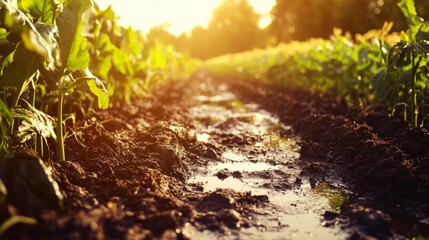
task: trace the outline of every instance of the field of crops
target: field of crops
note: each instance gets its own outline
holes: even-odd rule
[[[358,106],[364,109],[382,107],[390,109],[392,113],[400,115],[414,126],[423,126],[429,115],[428,68],[428,60],[429,44],[427,38],[429,31],[429,23],[419,18],[411,1],[401,1],[399,6],[408,20],[409,28],[406,33],[390,33],[393,23],[385,23],[382,29],[352,36],[348,33],[344,33],[339,29],[335,29],[330,39],[314,39],[303,42],[292,42],[269,48],[236,54],[227,55],[207,60],[207,69],[243,78],[259,79],[264,82],[309,89],[335,96],[340,100],[344,100],[351,105]]]
[[[345,239],[429,239],[429,233],[429,23],[417,15],[413,0],[400,0],[398,6],[408,21],[408,31],[400,33],[390,32],[394,23],[386,22],[381,29],[354,35],[335,28],[329,39],[316,38],[304,41],[292,41],[261,49],[219,56],[203,61],[176,51],[171,44],[129,27],[118,25],[118,18],[112,8],[101,9],[91,0],[0,0],[0,238],[12,239],[305,239],[309,237]]]

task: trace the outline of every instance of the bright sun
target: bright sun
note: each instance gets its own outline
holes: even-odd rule
[[[119,23],[125,25],[130,25],[134,28],[139,29],[145,32],[151,28],[163,24],[170,24],[168,30],[174,34],[178,35],[184,32],[188,32],[198,25],[205,26],[211,18],[211,13],[223,0],[95,0],[103,10],[108,6],[112,5],[115,11],[120,18]],[[249,0],[249,3],[252,4],[256,12],[262,16],[259,25],[263,27],[267,26],[270,22],[269,13],[276,0]]]

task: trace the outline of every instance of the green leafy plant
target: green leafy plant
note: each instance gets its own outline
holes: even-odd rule
[[[420,126],[419,122],[423,123],[424,118],[420,117],[420,108],[425,105],[425,90],[428,80],[427,73],[428,75],[429,33],[429,23],[418,16],[414,5],[414,1],[410,0],[402,0],[397,4],[407,19],[408,24],[408,28],[405,39],[400,41],[391,48],[385,60],[387,66],[375,76],[375,78],[388,84],[381,85],[389,90],[387,85],[396,87],[391,89],[389,95],[397,95],[397,101],[393,107],[394,112],[398,107],[402,107],[404,111],[404,119],[407,120],[409,115],[411,125],[414,127]]]
[[[65,125],[63,109],[65,102],[65,96],[81,85],[86,83],[90,92],[96,95],[98,99],[98,107],[107,108],[109,101],[107,91],[99,79],[94,76],[87,68],[89,64],[89,58],[87,41],[82,34],[83,24],[83,14],[91,5],[91,0],[77,0],[63,1],[47,0],[43,1],[27,0],[21,0],[17,6],[5,1],[0,1],[0,15],[3,19],[1,27],[5,28],[3,37],[5,45],[11,46],[12,50],[3,59],[0,83],[4,99],[9,100],[7,105],[12,109],[16,108],[20,114],[13,114],[8,127],[11,134],[17,130],[16,136],[25,136],[28,128],[15,129],[14,121],[18,118],[27,122],[31,119],[39,119],[30,116],[41,116],[43,112],[36,109],[36,81],[41,82],[44,90],[54,92],[57,97],[56,134],[50,134],[56,141],[57,160],[65,160],[64,147]],[[24,93],[32,96],[32,104],[26,104],[27,112],[17,107]],[[51,130],[38,129],[37,133],[43,138],[47,136],[45,132]],[[41,140],[37,141],[36,135],[35,147],[43,144]],[[50,118],[45,114],[45,120]]]

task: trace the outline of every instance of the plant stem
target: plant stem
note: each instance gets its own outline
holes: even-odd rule
[[[418,108],[417,103],[416,84],[416,73],[417,69],[415,61],[415,50],[413,50],[412,53],[412,87],[411,98],[412,96],[411,103],[411,118],[413,127],[417,127],[418,125]]]
[[[57,122],[57,131],[56,133],[57,137],[56,146],[56,150],[57,160],[61,161],[66,159],[65,158],[64,144],[63,125],[63,108],[64,96],[61,84],[60,85],[59,94]]]

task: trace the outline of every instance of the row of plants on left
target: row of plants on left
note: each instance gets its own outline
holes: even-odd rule
[[[29,144],[42,155],[48,138],[54,139],[56,143],[56,154],[58,160],[65,160],[64,148],[65,128],[65,123],[71,116],[64,113],[63,109],[67,96],[83,85],[87,86],[90,92],[97,95],[100,107],[105,109],[108,105],[108,93],[101,81],[90,72],[88,68],[90,60],[87,41],[82,34],[84,25],[83,15],[91,5],[90,0],[51,1],[26,1],[22,0],[14,4],[6,1],[0,1],[1,31],[0,97],[2,113],[0,150],[3,154],[13,150],[21,144]]]
[[[50,158],[55,151],[56,160],[65,160],[64,142],[69,137],[78,135],[75,129],[76,118],[88,119],[94,111],[121,104],[150,93],[150,89],[165,82],[169,79],[182,77],[191,72],[197,63],[188,57],[176,52],[173,48],[128,27],[122,27],[117,24],[117,17],[111,7],[101,11],[92,0],[0,0],[0,222],[0,237],[8,229],[17,223],[34,224],[36,219],[31,218],[41,206],[54,209],[60,207],[62,198],[57,185],[52,179],[48,170],[39,157]],[[14,199],[17,210],[11,211],[7,199]],[[35,153],[37,157],[17,152],[23,149]],[[4,212],[10,212],[9,217],[3,216]]]

